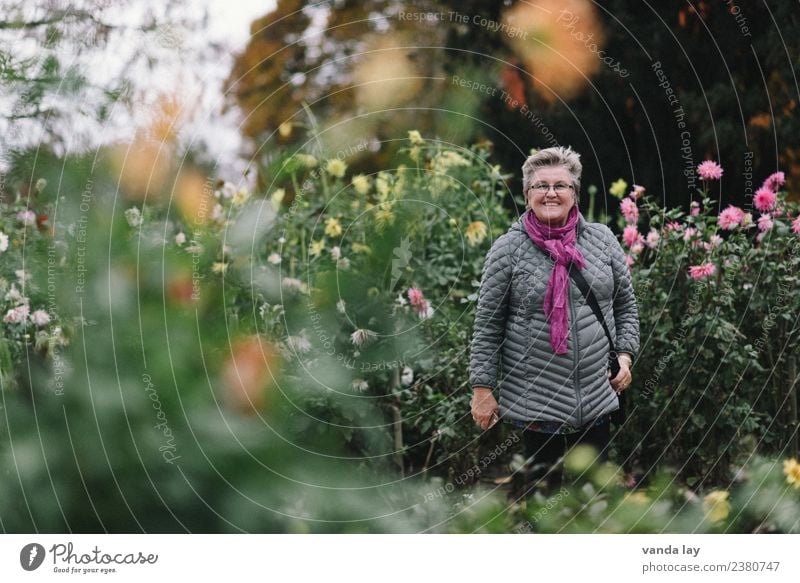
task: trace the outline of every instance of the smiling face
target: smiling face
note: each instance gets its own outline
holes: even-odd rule
[[[537,218],[541,221],[555,227],[564,225],[571,209],[575,202],[575,193],[571,187],[561,194],[557,193],[554,188],[550,188],[546,193],[541,193],[531,188],[527,194],[529,204]],[[540,183],[547,183],[553,185],[561,183],[569,185],[573,184],[571,175],[568,170],[561,166],[554,166],[541,168],[535,172],[531,181],[531,186]]]

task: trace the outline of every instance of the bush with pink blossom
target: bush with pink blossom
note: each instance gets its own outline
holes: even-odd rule
[[[639,307],[643,346],[634,366],[634,384],[630,393],[632,411],[618,441],[621,454],[643,470],[654,460],[672,467],[686,482],[697,485],[730,477],[731,471],[753,451],[770,452],[797,445],[798,426],[797,411],[787,404],[797,399],[797,352],[800,347],[800,279],[800,216],[797,203],[786,198],[784,173],[778,172],[766,178],[753,199],[753,209],[741,208],[721,200],[711,200],[703,190],[688,211],[662,208],[645,195],[636,201],[643,230],[649,230],[645,246],[631,256],[631,271]],[[717,180],[723,172],[717,163],[705,162],[698,169],[705,180]],[[626,224],[621,237],[628,246],[636,240],[637,227],[627,223],[632,210],[622,209]]]

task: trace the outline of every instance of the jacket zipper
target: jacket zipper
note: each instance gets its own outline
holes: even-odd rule
[[[571,319],[570,326],[573,336],[573,369],[574,381],[577,403],[577,427],[582,427],[583,421],[582,401],[580,387],[579,369],[578,362],[579,348],[578,329],[575,309],[573,300],[572,283],[572,278],[568,277],[568,299],[570,307],[570,315]],[[576,227],[576,247],[580,239],[581,233],[580,222]]]
[[[573,298],[571,277],[568,284],[568,298],[570,309],[570,316],[571,320],[570,327],[573,337],[573,366],[574,384],[577,402],[577,427],[582,427],[582,400],[580,390],[578,359],[579,349],[578,336]]]

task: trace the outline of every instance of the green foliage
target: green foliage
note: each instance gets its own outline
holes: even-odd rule
[[[55,198],[39,182],[40,197],[3,206],[2,230],[10,236],[2,276],[11,282],[23,260],[31,275],[23,292],[31,307],[46,303],[51,323],[4,323],[0,359],[4,367],[0,508],[4,530],[96,531],[509,532],[797,531],[797,492],[771,463],[752,464],[752,453],[782,455],[796,430],[785,407],[789,360],[797,340],[796,313],[797,238],[784,215],[761,241],[754,241],[754,228],[720,232],[708,206],[689,217],[642,199],[643,220],[662,233],[657,245],[638,248],[632,270],[640,307],[643,343],[636,365],[630,419],[613,440],[623,470],[572,457],[566,473],[577,481],[555,502],[552,493],[508,504],[489,474],[513,460],[518,441],[503,441],[509,428],[483,433],[470,421],[466,364],[476,296],[486,251],[512,220],[499,203],[507,180],[482,146],[453,150],[412,135],[395,168],[364,177],[348,175],[345,164],[316,153],[276,159],[276,181],[266,192],[219,182],[164,205],[168,198],[153,192],[151,204],[117,195],[109,158],[101,155],[91,173],[85,160],[67,160],[75,195]],[[718,266],[713,278],[688,278],[687,267],[709,260]],[[48,220],[24,226],[17,215],[26,205]],[[641,479],[640,493],[631,495],[621,481],[632,472]],[[768,509],[761,501],[764,489],[781,503]],[[6,311],[22,302],[15,295],[4,298]],[[684,239],[693,227],[703,245]]]
[[[642,348],[634,368],[635,383],[629,394],[632,412],[619,437],[620,453],[637,472],[647,473],[659,466],[671,467],[689,484],[717,483],[730,477],[734,466],[755,452],[777,454],[787,450],[796,454],[797,417],[791,406],[795,381],[800,297],[796,273],[800,264],[800,239],[791,229],[792,218],[797,215],[797,204],[778,202],[783,209],[773,217],[775,226],[760,236],[754,222],[729,231],[719,228],[711,200],[705,199],[699,213],[686,215],[676,210],[667,212],[646,197],[640,203],[644,222],[660,237],[655,245],[644,245],[631,268],[640,312]],[[689,276],[689,267],[709,263],[716,269],[714,275],[696,280]]]

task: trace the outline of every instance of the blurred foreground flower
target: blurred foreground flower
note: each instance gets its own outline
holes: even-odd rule
[[[729,500],[729,491],[717,490],[709,493],[703,498],[703,505],[707,519],[714,523],[719,522],[728,517],[731,507]]]
[[[516,3],[503,12],[502,25],[504,32],[502,38],[525,64],[528,71],[535,71],[534,88],[545,100],[552,102],[574,96],[587,84],[587,80],[606,62],[610,69],[624,77],[629,74],[601,50],[604,44],[604,32],[595,5],[587,0],[529,0]],[[481,23],[485,26],[490,26],[492,22],[483,17]],[[513,83],[506,82],[509,92],[518,95],[511,88]],[[516,101],[522,101],[521,94]],[[509,73],[508,79],[514,79]]]
[[[414,62],[409,56],[409,50],[401,47],[408,46],[409,40],[398,34],[384,34],[363,39],[365,43],[354,69],[353,73],[357,104],[368,110],[382,110],[408,101],[418,94],[423,85],[421,72],[417,70]]]
[[[230,355],[224,365],[222,373],[222,381],[224,388],[224,397],[232,408],[243,413],[252,413],[263,408],[268,399],[267,390],[274,384],[279,366],[279,360],[275,348],[268,342],[257,336],[253,335],[239,340],[233,344]]]
[[[786,477],[786,481],[796,489],[800,489],[800,462],[794,458],[783,461],[783,472]]]
[[[374,331],[360,328],[355,331],[351,334],[351,340],[352,344],[356,346],[360,346],[364,344],[367,340],[373,339],[378,336]]]

